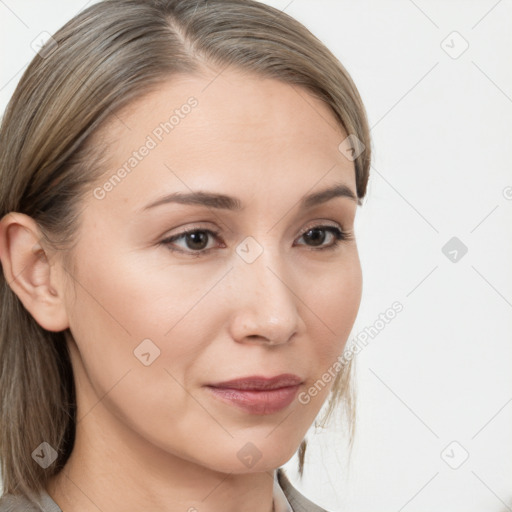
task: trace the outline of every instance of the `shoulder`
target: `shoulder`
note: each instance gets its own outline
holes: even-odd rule
[[[40,512],[26,497],[22,496],[15,495],[9,494],[4,494],[0,499],[0,512],[36,512]]]
[[[0,512],[63,512],[46,493],[42,493],[42,508],[31,503],[26,497],[19,495],[6,494],[0,497]],[[291,483],[281,467],[277,471],[277,477],[279,484],[292,508],[294,512],[329,512],[310,501],[297,490]]]
[[[279,484],[281,487],[294,512],[329,512],[310,501],[297,490],[293,486],[281,467],[277,471],[277,477]]]
[[[45,491],[40,496],[41,506],[35,505],[26,497],[22,495],[5,494],[0,497],[0,512],[62,512],[60,508],[56,504],[47,494]]]

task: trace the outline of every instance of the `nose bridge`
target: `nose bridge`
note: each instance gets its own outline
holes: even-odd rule
[[[237,249],[238,254],[232,278],[235,280],[234,291],[234,319],[232,327],[235,339],[242,341],[248,337],[264,338],[268,342],[275,344],[286,343],[298,329],[299,321],[296,298],[289,288],[293,288],[292,283],[288,283],[282,255],[277,247],[271,248],[249,237],[241,243]]]

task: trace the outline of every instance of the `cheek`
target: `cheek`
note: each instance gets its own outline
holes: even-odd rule
[[[133,342],[153,336],[161,338],[171,331],[184,315],[193,308],[204,293],[208,276],[184,272],[178,265],[162,264],[169,261],[162,259],[158,249],[150,255],[119,251],[120,241],[116,239],[109,244],[108,240],[104,240],[99,243],[102,247],[102,251],[94,254],[89,253],[80,263],[76,289],[79,297],[74,305],[77,313],[76,320],[80,321],[84,315],[97,318],[106,332],[130,338]]]
[[[362,292],[362,272],[356,248],[347,253],[347,257],[340,260],[339,264],[333,265],[309,277],[302,287],[305,302],[316,316],[316,323],[319,329],[323,329],[332,346],[334,340],[338,346],[345,342],[353,326],[359,309]]]
[[[304,301],[311,310],[308,314],[310,321],[308,328],[309,352],[310,361],[314,362],[312,378],[308,384],[307,402],[311,408],[318,409],[331,391],[336,375],[345,368],[339,365],[340,358],[352,329],[359,310],[362,292],[362,272],[357,252],[354,251],[337,266],[316,276],[314,284],[309,281],[304,285],[310,284],[309,293],[304,289]]]
[[[130,370],[129,381],[139,382],[165,395],[161,397],[165,403],[165,396],[179,395],[176,382],[166,370],[170,371],[175,379],[186,384],[188,372],[210,338],[203,333],[211,333],[210,322],[215,319],[197,315],[209,276],[180,271],[179,267],[170,265],[162,266],[162,258],[145,258],[129,253],[125,254],[117,249],[115,240],[109,245],[107,239],[98,244],[102,249],[101,253],[89,253],[78,264],[74,284],[74,290],[69,293],[73,299],[69,310],[71,331],[79,348],[82,363],[97,393],[100,397]],[[138,396],[135,388],[133,397]],[[143,404],[149,401],[142,399]]]
[[[163,448],[187,446],[184,440],[191,430],[190,423],[207,424],[211,419],[184,390],[192,368],[203,343],[200,333],[189,328],[185,333],[183,328],[190,325],[184,317],[192,305],[181,298],[192,289],[180,287],[180,274],[172,270],[162,271],[158,279],[151,273],[144,272],[141,265],[127,259],[123,265],[119,254],[115,260],[104,257],[94,265],[86,263],[80,268],[80,285],[76,285],[76,297],[71,313],[71,331],[78,348],[73,364],[80,388],[81,414],[90,420],[94,417],[107,424],[112,413],[125,424]],[[116,265],[109,266],[108,261],[116,261]],[[180,441],[172,444],[174,436]],[[94,411],[94,415],[89,415],[87,411]]]

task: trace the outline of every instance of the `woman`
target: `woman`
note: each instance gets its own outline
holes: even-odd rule
[[[293,488],[281,467],[298,450],[302,474],[306,432],[327,402],[327,417],[341,404],[351,409],[350,363],[341,357],[360,305],[362,276],[353,229],[356,210],[366,192],[370,161],[370,140],[365,111],[354,84],[341,64],[306,28],[282,12],[254,1],[107,0],[82,11],[51,38],[26,70],[8,106],[1,127],[0,257],[3,269],[0,350],[1,450],[4,495],[0,510],[86,511],[157,510],[281,512],[322,510]]]

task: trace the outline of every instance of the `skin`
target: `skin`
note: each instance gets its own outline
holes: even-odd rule
[[[77,243],[72,249],[74,268],[65,270],[61,256],[42,244],[36,223],[24,214],[12,213],[2,219],[0,254],[8,282],[40,325],[55,332],[70,327],[69,343],[77,390],[78,418],[74,450],[63,471],[52,479],[47,491],[65,512],[169,511],[232,512],[271,512],[273,471],[292,457],[331,391],[332,380],[305,406],[296,399],[283,410],[267,415],[251,414],[217,399],[205,388],[205,384],[254,375],[298,374],[304,381],[299,391],[306,390],[324,374],[341,354],[356,317],[361,300],[362,276],[355,238],[343,241],[333,250],[316,248],[330,246],[336,238],[326,230],[324,242],[302,236],[312,227],[328,224],[353,233],[357,202],[340,196],[301,212],[297,206],[302,196],[342,182],[356,194],[354,165],[337,148],[346,135],[327,106],[306,91],[277,81],[226,69],[218,78],[214,72],[174,78],[111,120],[98,139],[109,142],[109,169],[94,186],[101,186],[169,115],[192,95],[199,103],[135,168],[100,201],[90,191],[83,200]],[[171,203],[140,212],[145,205],[171,192],[215,191],[238,198],[245,208],[235,211]],[[203,245],[211,250],[200,257],[189,256],[197,245],[183,237],[172,246],[185,252],[173,252],[160,241],[190,228],[219,230],[218,238],[209,234]],[[237,254],[236,247],[250,235],[264,250],[250,265]],[[151,339],[161,354],[147,367],[133,355],[143,339]],[[236,455],[248,443],[254,444],[262,458],[249,469]]]

